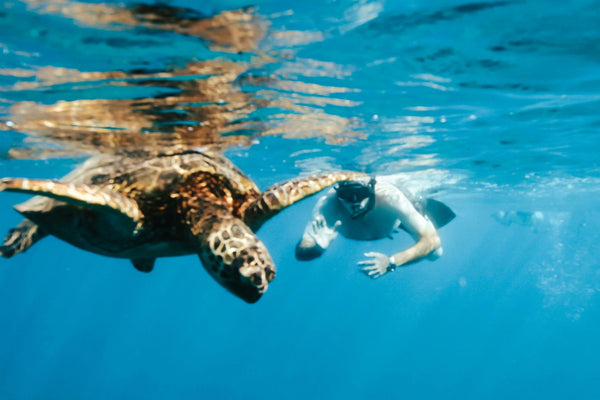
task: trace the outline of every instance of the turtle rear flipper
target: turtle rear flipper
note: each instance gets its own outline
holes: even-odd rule
[[[256,236],[243,221],[222,210],[217,210],[216,214],[209,215],[196,223],[190,228],[195,246],[199,248],[199,257],[204,267],[211,276],[224,287],[235,295],[249,303],[256,303],[267,289],[269,283],[275,277],[275,266],[265,246]]]
[[[2,257],[9,258],[26,250],[38,241],[48,235],[38,225],[29,220],[25,219],[18,225],[9,231],[0,247],[0,254]]]
[[[0,191],[7,191],[34,194],[50,198],[64,202],[68,204],[102,212],[109,212],[119,214],[123,217],[127,218],[130,222],[136,225],[140,224],[143,217],[142,213],[135,201],[119,193],[98,186],[94,186],[83,184],[72,184],[49,180],[39,180],[20,178],[5,178],[0,180]],[[30,211],[27,206],[27,203],[14,207],[20,212],[25,215]]]
[[[269,187],[262,195],[248,206],[243,212],[243,219],[255,232],[262,224],[285,208],[305,198],[315,194],[327,187],[339,182],[365,176],[365,174],[356,172],[336,172],[291,179]]]
[[[152,271],[154,267],[155,262],[156,258],[132,258],[131,261],[135,269],[141,272],[148,273]]]

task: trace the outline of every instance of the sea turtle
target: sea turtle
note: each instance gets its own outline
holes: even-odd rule
[[[26,219],[9,231],[0,249],[1,256],[10,257],[27,249],[39,240],[49,234],[85,250],[106,256],[130,259],[136,269],[150,273],[157,257],[197,254],[208,273],[229,291],[250,303],[257,302],[275,276],[275,266],[265,246],[253,233],[267,220],[286,207],[339,181],[350,179],[362,174],[353,172],[336,172],[296,178],[276,184],[261,193],[256,185],[229,160],[219,153],[207,151],[186,151],[178,153],[149,157],[102,155],[93,156],[60,181],[17,178],[0,179],[0,190],[36,194],[37,196],[15,207]]]

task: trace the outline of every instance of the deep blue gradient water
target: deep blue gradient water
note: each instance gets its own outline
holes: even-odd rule
[[[367,243],[338,238],[319,260],[296,262],[293,249],[318,197],[309,198],[277,215],[258,231],[278,266],[278,274],[259,303],[249,306],[225,291],[208,276],[195,256],[159,259],[152,274],[137,273],[128,261],[100,257],[48,237],[18,256],[0,261],[0,399],[407,399],[600,399],[600,251],[597,243],[600,218],[600,1],[442,1],[354,0],[258,1],[251,5],[237,0],[114,3],[30,0],[5,2],[0,14],[0,175],[59,179],[92,153],[217,146],[263,189],[284,179],[321,171],[351,169],[378,174],[397,174],[410,190],[436,196],[454,210],[458,217],[440,231],[445,254],[371,281],[356,266],[366,251],[395,252],[412,244],[408,235]],[[7,231],[22,219],[11,207],[29,196],[0,193],[1,231]]]

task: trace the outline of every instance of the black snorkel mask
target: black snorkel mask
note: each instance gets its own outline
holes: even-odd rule
[[[335,187],[336,193],[338,200],[348,205],[349,205],[349,211],[353,220],[364,215],[374,207],[375,203],[375,189],[376,179],[372,176],[367,184],[357,181],[345,181],[338,183]]]

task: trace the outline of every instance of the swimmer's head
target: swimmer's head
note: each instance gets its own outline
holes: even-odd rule
[[[336,194],[338,199],[354,220],[355,219],[365,214],[373,208],[375,204],[375,192],[374,188],[376,181],[373,176],[367,184],[357,181],[344,181],[339,183],[335,186]]]

